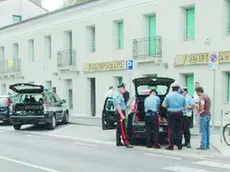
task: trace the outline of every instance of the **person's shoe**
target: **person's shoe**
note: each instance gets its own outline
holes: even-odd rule
[[[178,150],[182,150],[182,147],[184,146],[181,145],[176,146],[178,147]]]
[[[116,143],[116,146],[124,146],[124,144],[120,143]]]
[[[165,149],[170,150],[174,150],[174,146],[170,145]]]
[[[161,148],[160,144],[158,144],[153,147],[156,149],[160,149]]]
[[[150,145],[147,145],[147,148],[152,148],[154,146]]]
[[[189,142],[187,145],[187,148],[191,148],[191,146]]]
[[[185,143],[183,144],[181,145],[185,147],[187,146],[187,143]]]
[[[129,144],[124,146],[128,147],[126,148],[133,148],[133,146]]]
[[[201,146],[202,147],[197,148],[197,150],[206,150],[206,148]]]

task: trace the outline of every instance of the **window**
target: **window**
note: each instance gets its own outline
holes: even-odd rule
[[[228,14],[228,33],[230,33],[230,0],[227,0]]]
[[[18,43],[14,43],[13,46],[13,59],[18,59],[19,57]]]
[[[167,94],[168,88],[168,86],[164,85],[158,85],[154,86],[146,85],[140,85],[142,86],[138,86],[137,89],[139,95],[148,95],[150,94],[150,90],[155,89],[157,90],[159,96],[161,96]]]
[[[13,15],[13,22],[16,23],[21,21],[22,20],[22,16],[20,15]]]
[[[91,26],[87,29],[89,29],[89,39],[90,41],[89,44],[90,42],[89,46],[90,52],[95,52],[96,50],[95,35],[95,26]]]
[[[186,19],[185,26],[185,39],[187,40],[191,40],[195,39],[195,8],[194,7],[185,9],[186,11],[186,17],[185,21]]]
[[[64,34],[64,45],[65,49],[63,53],[63,57],[62,57],[63,59],[61,61],[62,63],[68,66],[71,66],[72,65],[74,60],[72,59],[74,58],[73,53],[73,48],[72,39],[73,41],[72,35],[72,31],[65,31]]]
[[[44,39],[45,43],[44,46],[45,44],[45,58],[46,58],[50,59],[51,57],[51,36],[45,36],[45,41]]]
[[[28,48],[29,46],[28,52],[29,50],[28,55],[29,61],[34,61],[34,39],[33,41],[32,39],[28,41]]]
[[[227,76],[227,102],[230,102],[230,73],[228,73]]]
[[[5,58],[5,51],[4,47],[0,47],[0,60],[4,60]]]
[[[123,25],[123,21],[119,21],[121,22],[117,22],[117,48],[119,49],[123,49],[124,47],[124,36],[123,29],[124,31]]]
[[[149,23],[149,53],[150,57],[152,55],[156,55],[156,15],[153,15],[148,17]]]
[[[186,82],[186,86],[188,90],[188,94],[189,96],[193,96],[194,88],[194,78],[193,74],[188,74],[186,75],[185,76]]]

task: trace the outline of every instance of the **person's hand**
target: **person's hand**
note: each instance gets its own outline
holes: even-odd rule
[[[122,121],[126,118],[125,117],[124,115],[121,115],[121,119]]]

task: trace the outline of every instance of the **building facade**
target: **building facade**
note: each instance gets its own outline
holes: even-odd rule
[[[220,115],[222,108],[226,113],[230,108],[230,49],[228,44],[230,40],[229,17],[229,2],[225,0],[177,0],[173,1],[165,0],[102,0],[96,1],[94,0],[50,13],[7,27],[0,29],[0,56],[4,61],[1,68],[1,77],[0,81],[2,93],[6,92],[9,85],[16,82],[34,82],[43,84],[48,88],[58,93],[60,97],[66,99],[69,107],[78,116],[100,116],[104,101],[104,96],[110,85],[116,85],[120,82],[125,82],[132,95],[134,91],[131,79],[136,77],[149,75],[170,77],[175,78],[177,83],[188,87],[189,94],[193,94],[195,81],[199,81],[213,101],[215,125],[220,125]],[[211,54],[215,54],[218,58],[218,69],[214,71],[209,64]],[[134,71],[128,72],[125,65],[126,60],[134,60]],[[214,12],[207,8],[207,3],[210,9],[219,9]]]
[[[43,14],[47,12],[47,10],[41,7],[41,0],[0,0],[0,13],[1,11],[0,20],[0,27],[2,27],[13,24],[32,17]]]

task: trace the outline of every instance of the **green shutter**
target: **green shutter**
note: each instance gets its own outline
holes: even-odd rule
[[[227,101],[230,102],[230,74],[228,74],[228,84],[227,97]]]
[[[190,9],[186,9],[186,39],[189,40],[194,39],[195,37],[195,8],[188,8]]]
[[[150,16],[149,19],[149,53],[150,57],[152,55],[156,55],[156,16],[154,15],[152,16]]]
[[[121,23],[118,23],[118,48],[120,49],[124,48],[124,41],[123,26],[123,22],[119,22]]]
[[[189,96],[193,96],[194,88],[194,78],[193,74],[190,74],[186,75],[186,86],[188,90],[188,94]]]
[[[123,82],[123,77],[119,77],[118,80],[119,83],[117,84],[122,84]]]

